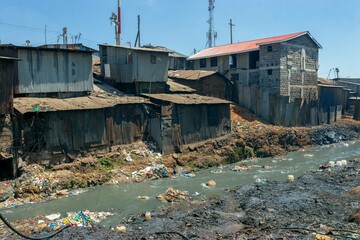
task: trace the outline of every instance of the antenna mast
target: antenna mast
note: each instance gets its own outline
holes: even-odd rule
[[[209,4],[208,8],[209,12],[209,20],[207,21],[209,25],[209,29],[207,33],[207,46],[210,48],[214,46],[215,46],[215,41],[217,37],[217,33],[214,29],[214,6],[215,0],[209,0]]]

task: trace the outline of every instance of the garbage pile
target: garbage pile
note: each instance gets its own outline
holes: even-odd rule
[[[135,178],[139,179],[143,177],[150,178],[160,178],[167,177],[167,173],[168,171],[166,167],[160,162],[154,163],[156,162],[152,162],[151,165],[150,165],[143,169],[141,169],[137,171],[132,172],[131,176],[133,177],[131,178]]]
[[[67,213],[67,217],[65,218],[61,218],[61,214],[60,213],[52,214],[45,216],[46,220],[38,220],[38,229],[50,228],[53,230],[57,230],[66,225],[70,225],[74,227],[91,227],[108,217],[113,215],[113,213],[109,212],[94,212],[87,210],[86,211],[72,212]]]
[[[164,202],[174,202],[180,200],[189,200],[189,195],[187,191],[182,191],[171,188],[168,188],[165,192],[161,194],[156,197],[159,201]]]

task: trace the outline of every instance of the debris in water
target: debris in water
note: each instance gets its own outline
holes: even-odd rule
[[[146,200],[150,198],[149,196],[138,196],[138,199],[142,199]]]

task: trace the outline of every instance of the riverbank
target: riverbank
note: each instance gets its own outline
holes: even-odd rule
[[[360,138],[360,123],[351,119],[343,119],[335,124],[312,127],[297,127],[293,128],[269,125],[242,108],[232,106],[231,111],[231,117],[233,124],[233,134],[224,137],[186,146],[181,152],[164,156],[157,152],[154,144],[146,142],[138,142],[128,145],[114,146],[109,149],[85,152],[77,156],[68,157],[68,163],[55,164],[50,158],[46,161],[30,164],[24,167],[24,171],[18,179],[1,182],[0,201],[0,207],[15,207],[19,205],[50,200],[66,196],[70,194],[78,194],[85,188],[106,184],[120,184],[170,176],[175,173],[196,171],[204,168],[237,162],[247,158],[266,157],[271,157],[284,154],[288,152],[316,145],[328,144]]]
[[[175,232],[179,233],[190,239],[341,239],[348,238],[357,239],[360,235],[359,229],[360,223],[360,180],[360,159],[355,159],[347,162],[347,166],[323,167],[310,171],[299,177],[294,182],[276,181],[264,181],[227,189],[221,196],[209,199],[194,198],[189,201],[176,202],[151,213],[151,221],[146,221],[143,215],[128,217],[117,223],[126,228],[126,234],[107,229],[98,224],[93,228],[84,228],[72,227],[65,230],[53,239],[173,239],[179,237]],[[15,226],[34,236],[45,235],[51,233],[51,229],[37,227],[37,223],[46,217],[42,216],[34,219],[25,219],[14,222]],[[8,230],[3,232],[5,239],[16,239],[14,234]]]

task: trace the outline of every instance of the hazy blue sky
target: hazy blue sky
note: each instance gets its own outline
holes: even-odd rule
[[[309,31],[323,47],[320,51],[320,76],[327,77],[331,68],[339,67],[341,77],[360,77],[360,0],[215,0],[215,29],[218,33],[217,45],[230,43],[229,24],[229,19],[233,18],[233,38],[235,42],[273,36],[302,31]],[[97,43],[115,43],[114,36],[114,29],[110,24],[109,18],[112,11],[116,11],[117,0],[64,0],[60,1],[50,0],[0,0],[0,39],[2,43],[11,43],[22,46],[29,39],[34,46],[45,43],[44,28],[46,24],[48,30],[47,37],[48,43],[56,43],[58,36],[65,25],[71,35],[82,34],[81,43],[97,49]],[[129,41],[134,45],[137,29],[137,15],[141,14],[141,44],[162,45],[187,55],[191,54],[194,48],[200,50],[205,48],[208,16],[208,0],[122,0],[122,43],[127,46]],[[335,77],[333,73],[329,77]]]

